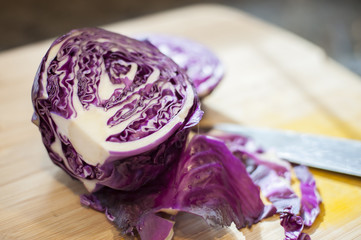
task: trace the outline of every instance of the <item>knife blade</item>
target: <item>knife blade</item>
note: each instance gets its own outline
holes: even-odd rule
[[[279,157],[294,163],[306,165],[312,167],[355,176],[361,177],[361,141],[317,135],[301,133],[288,130],[280,130],[265,128],[248,127],[235,124],[215,124],[215,129],[226,132],[239,134],[247,136],[254,140],[262,147],[269,149],[274,149]]]

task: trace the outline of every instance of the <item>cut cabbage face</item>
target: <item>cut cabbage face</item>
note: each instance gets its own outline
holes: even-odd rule
[[[42,60],[33,85],[32,94],[34,109],[33,122],[39,126],[43,141],[51,159],[73,177],[81,180],[91,192],[103,186],[121,190],[135,190],[161,173],[179,154],[185,142],[189,127],[198,123],[202,115],[198,99],[193,86],[181,68],[151,44],[126,37],[122,35],[95,28],[74,30],[55,40]]]

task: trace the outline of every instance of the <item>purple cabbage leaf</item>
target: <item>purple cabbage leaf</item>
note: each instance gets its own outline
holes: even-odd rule
[[[280,216],[281,222],[281,226],[284,228],[285,232],[285,240],[301,240],[305,239],[306,240],[310,240],[310,238],[308,234],[302,232],[302,231],[304,227],[304,222],[301,216],[295,215],[297,214],[292,213],[291,208],[292,207],[288,207],[283,210],[283,211]]]
[[[278,158],[274,153],[265,150],[256,145],[256,144],[252,139],[236,134],[216,133],[218,134],[212,134],[217,138],[222,139],[233,154],[244,164],[254,183],[260,187],[262,195],[266,197],[277,209],[278,213],[282,212],[286,207],[292,206],[292,213],[299,214],[301,202],[299,198],[291,187],[291,165],[287,162]]]
[[[136,230],[143,239],[164,239],[157,237],[151,237],[155,229],[147,226],[147,219],[156,218],[163,225],[171,226],[173,214],[180,212],[186,212],[201,216],[210,225],[230,226],[233,221],[238,229],[246,226],[250,226],[265,217],[272,215],[276,211],[265,206],[260,198],[259,188],[253,183],[244,166],[228,149],[223,141],[204,135],[196,135],[190,142],[178,162],[173,164],[168,170],[155,181],[149,183],[136,191],[126,192],[108,188],[104,188],[90,195],[81,196],[83,204],[92,207],[96,206],[96,210],[106,211],[109,219],[125,233],[132,233]],[[156,217],[161,217],[160,213],[170,214],[164,221]]]
[[[224,67],[220,60],[213,52],[203,45],[192,40],[181,37],[158,34],[143,34],[135,37],[138,39],[149,42],[158,48],[163,53],[169,57],[181,67],[185,70],[188,75],[195,86],[197,93],[200,98],[203,98],[208,95],[213,91],[223,78],[224,74]]]
[[[252,139],[240,135],[221,133],[219,132],[213,135],[225,142],[234,155],[240,159],[244,164],[254,183],[260,187],[261,193],[264,196],[276,207],[278,213],[280,213],[281,223],[285,231],[286,240],[310,239],[309,235],[302,232],[304,226],[310,227],[314,222],[320,211],[320,206],[321,198],[317,190],[315,180],[306,166],[299,165],[292,168],[300,182],[301,194],[301,200],[295,193],[291,186],[291,165],[287,162],[278,158],[275,153],[269,152],[257,146]]]
[[[292,213],[297,214],[299,213],[301,206],[300,198],[296,194],[287,180],[279,176],[272,170],[266,167],[267,166],[260,165],[251,173],[251,177],[255,184],[259,186],[261,190],[262,195],[266,197],[277,209],[278,213],[282,212],[285,208],[292,206],[290,210]]]
[[[277,175],[286,179],[290,182],[291,176],[291,167],[290,163],[279,158],[277,156],[275,153],[268,150],[267,151],[259,146],[250,138],[238,134],[234,134],[219,132],[211,132],[211,135],[215,137],[224,141],[231,152],[245,164],[249,173],[255,170],[260,165],[264,166],[276,172]]]
[[[295,165],[293,169],[297,177],[300,182],[301,195],[301,211],[299,217],[290,211],[290,208],[286,208],[281,214],[281,224],[284,228],[285,232],[285,240],[311,240],[310,236],[302,231],[305,226],[308,227],[312,226],[316,218],[320,212],[320,204],[322,200],[317,189],[315,180],[313,176],[307,167],[302,165]]]
[[[302,206],[301,211],[301,215],[304,221],[305,226],[310,227],[314,222],[316,218],[320,212],[320,208],[321,198],[316,186],[316,182],[313,176],[307,167],[302,165],[298,165],[293,168],[296,175],[300,182],[301,196],[302,194],[301,201]]]

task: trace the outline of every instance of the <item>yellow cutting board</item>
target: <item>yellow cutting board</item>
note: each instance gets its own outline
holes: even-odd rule
[[[255,19],[239,11],[216,5],[197,5],[106,26],[107,29],[130,35],[147,32],[167,33],[187,37],[207,45],[222,59],[226,68],[226,77],[212,95],[205,99],[202,106],[206,113],[201,124],[207,126],[219,122],[230,122],[256,126],[263,126],[358,139],[361,139],[361,79],[327,57],[321,49],[285,31]],[[0,239],[123,239],[119,231],[108,222],[103,214],[80,206],[79,195],[86,192],[80,183],[71,179],[50,161],[41,142],[40,135],[36,127],[30,123],[32,112],[30,93],[33,79],[41,59],[50,44],[50,40],[0,53]],[[321,213],[313,227],[307,230],[313,239],[361,239],[361,179],[325,171],[312,169],[322,198]],[[267,219],[249,229],[242,229],[240,233],[225,229],[211,229],[199,219],[186,215],[180,215],[177,220],[174,239],[268,239],[283,239],[283,230],[279,224],[278,216]]]

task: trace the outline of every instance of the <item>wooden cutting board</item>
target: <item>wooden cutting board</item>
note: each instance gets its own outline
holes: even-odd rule
[[[205,99],[202,106],[206,113],[201,125],[210,125],[216,122],[234,122],[249,125],[271,127],[357,139],[361,139],[361,79],[327,57],[321,49],[296,36],[253,18],[236,10],[216,5],[197,5],[189,7],[106,26],[107,29],[130,35],[138,33],[153,32],[172,34],[190,38],[206,45],[219,55],[226,67],[226,77],[212,95]],[[33,78],[42,57],[49,46],[50,40],[0,53],[0,239],[122,239],[121,234],[108,222],[103,214],[81,206],[79,202],[79,194],[86,192],[80,183],[71,179],[50,161],[41,142],[40,135],[36,127],[30,123],[32,112],[30,94]],[[313,227],[306,230],[313,239],[361,239],[361,179],[313,169],[322,198],[321,213]],[[213,229],[208,227],[199,219],[182,214],[178,219],[175,229],[175,239],[283,239],[283,230],[280,226],[278,216],[267,219],[249,229],[242,229],[242,234],[238,234],[226,229]]]

